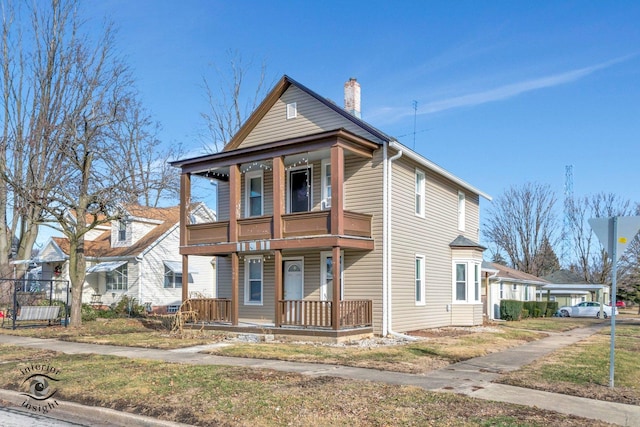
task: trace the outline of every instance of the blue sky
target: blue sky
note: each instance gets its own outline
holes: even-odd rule
[[[246,61],[266,62],[270,83],[285,74],[341,105],[344,81],[355,76],[362,86],[362,118],[495,198],[509,186],[532,182],[550,184],[562,200],[566,165],[572,165],[574,195],[610,192],[640,203],[640,1],[324,1],[106,0],[83,2],[83,12],[95,25],[105,17],[117,24],[117,46],[132,68],[144,103],[164,128],[160,136],[166,144],[180,142],[193,150],[200,146],[197,136],[203,125],[200,115],[208,107],[200,84],[204,75],[216,86],[212,63],[225,68],[229,49],[238,51]]]

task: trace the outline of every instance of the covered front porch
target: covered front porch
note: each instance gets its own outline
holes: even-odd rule
[[[373,332],[372,325],[372,300],[352,300],[340,301],[339,306],[338,327],[334,328],[332,322],[333,304],[329,301],[282,300],[278,302],[278,316],[275,322],[268,322],[263,319],[257,320],[241,319],[234,324],[232,317],[232,300],[223,298],[193,298],[186,301],[183,307],[196,315],[189,326],[236,333],[244,333],[292,337],[303,337],[307,339],[331,340],[338,341],[346,339],[354,339],[371,336]]]

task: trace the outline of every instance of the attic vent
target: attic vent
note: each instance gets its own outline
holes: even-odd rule
[[[292,119],[297,117],[297,106],[296,102],[292,102],[287,104],[286,109],[287,119]]]

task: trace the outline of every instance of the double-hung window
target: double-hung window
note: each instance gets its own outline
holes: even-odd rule
[[[164,283],[164,288],[182,288],[182,273],[176,271],[165,264]]]
[[[425,304],[425,257],[422,255],[416,255],[415,260],[415,299],[416,305],[421,305]]]
[[[474,263],[474,300],[476,301],[480,301],[480,265],[476,263],[475,265]]]
[[[263,173],[261,169],[257,171],[247,172],[245,178],[246,210],[246,217],[263,216]]]
[[[120,220],[118,226],[119,227],[118,232],[118,240],[121,242],[126,241],[127,237],[127,226],[125,221],[124,220]]]
[[[461,231],[465,231],[465,195],[466,194],[459,190],[458,195],[458,230]]]
[[[250,305],[262,305],[263,301],[263,261],[262,256],[247,256],[245,259],[245,277],[244,281],[245,293],[245,304]]]
[[[128,276],[127,265],[126,263],[114,270],[106,272],[106,290],[128,290]]]
[[[467,271],[467,263],[455,263],[455,295],[456,301],[466,301],[467,297],[466,289],[467,285],[467,279],[466,281]]]
[[[453,273],[454,277],[453,290],[455,302],[462,303],[478,303],[481,299],[481,291],[480,282],[481,278],[480,263],[474,260],[463,261],[462,260],[454,262],[454,269]],[[502,283],[500,289],[501,299],[503,292]]]
[[[416,169],[415,174],[415,214],[420,217],[425,217],[425,174],[423,171]]]

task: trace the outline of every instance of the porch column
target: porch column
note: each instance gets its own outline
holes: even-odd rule
[[[182,302],[186,301],[189,297],[188,280],[189,275],[188,260],[188,255],[183,255],[182,258]]]
[[[340,318],[340,300],[341,278],[341,270],[342,270],[340,257],[341,253],[341,248],[339,246],[333,247],[332,256],[332,266],[333,272],[332,276],[333,284],[332,312],[331,310],[332,319],[331,319],[334,331],[340,328],[339,320]],[[333,206],[333,199],[332,201],[332,208]]]
[[[338,146],[332,146],[331,149],[331,219],[331,228],[330,233],[334,235],[344,235],[344,217],[343,213],[344,209],[343,202],[344,163],[344,151],[342,147]]]
[[[188,242],[187,235],[187,225],[189,217],[191,190],[191,181],[189,172],[181,174],[180,187],[180,236],[179,244],[181,248],[186,246]],[[182,292],[181,297],[183,302],[188,299],[188,256],[184,255],[182,257]]]
[[[283,265],[282,254],[281,250],[276,250],[274,256],[274,266],[275,272],[274,276],[275,296],[275,327],[281,327],[281,319],[280,302],[283,298]]]
[[[238,242],[238,223],[237,221],[240,216],[241,202],[241,180],[240,167],[237,163],[229,167],[230,202],[229,205],[230,212],[229,213],[229,242]]]
[[[237,163],[229,167],[230,200],[229,209],[229,242],[238,242],[238,219],[240,216],[241,180],[240,167]],[[239,259],[238,252],[234,251],[230,254],[231,260],[231,319],[232,325],[237,326],[239,317]]]
[[[283,157],[279,156],[273,158],[273,214],[273,239],[280,239],[283,237],[282,216],[285,212],[285,174],[284,161]]]
[[[237,326],[239,317],[239,257],[237,252],[232,252],[230,256],[231,258],[231,319],[232,325]]]

